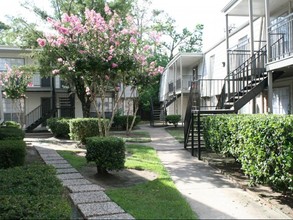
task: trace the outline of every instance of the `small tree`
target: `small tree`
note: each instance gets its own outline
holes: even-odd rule
[[[21,125],[22,129],[23,127],[25,122],[24,117],[24,101],[26,97],[25,92],[28,86],[32,86],[31,77],[32,79],[32,68],[27,66],[14,67],[12,68],[7,65],[6,66],[7,71],[5,72],[0,72],[0,83],[3,87],[3,93],[4,97],[12,100],[13,107],[16,111],[17,113],[18,121]]]
[[[61,21],[48,18],[48,21],[55,30],[54,34],[49,34],[37,40],[39,45],[44,49],[40,51],[41,62],[42,66],[49,66],[53,67],[52,74],[56,75],[58,74],[71,85],[75,88],[77,95],[81,101],[83,106],[93,103],[95,105],[98,118],[106,119],[105,110],[105,99],[108,92],[112,90],[115,94],[115,101],[110,124],[99,123],[100,130],[104,132],[102,136],[106,136],[109,130],[122,95],[125,91],[119,91],[129,85],[134,85],[142,78],[156,74],[162,71],[162,68],[158,68],[155,62],[149,62],[152,52],[152,47],[143,39],[135,26],[131,16],[121,17],[106,4],[104,8],[105,17],[93,10],[86,9],[84,13],[84,21],[77,16],[73,15],[64,14]],[[97,105],[96,101],[98,97],[101,99],[101,106]],[[55,57],[55,59],[48,59],[48,57]],[[124,85],[122,88],[121,83]]]

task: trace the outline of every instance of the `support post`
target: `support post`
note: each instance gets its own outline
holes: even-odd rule
[[[273,75],[272,71],[269,71],[268,74],[268,113],[273,113],[272,105],[273,91]]]
[[[201,138],[200,133],[201,135],[200,124],[200,111],[198,111],[197,116],[198,117],[197,121],[197,125],[198,139],[198,160],[201,160]]]
[[[191,133],[192,131],[191,136],[191,140],[192,138],[191,142],[191,146],[192,150],[191,148],[192,153],[191,151],[192,156],[194,156],[194,114],[192,111],[191,116]]]

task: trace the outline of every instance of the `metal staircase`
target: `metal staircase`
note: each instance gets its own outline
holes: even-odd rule
[[[191,149],[191,153],[194,157],[196,152],[199,159],[201,159],[201,150],[204,146],[203,133],[203,125],[202,127],[203,118],[208,115],[237,113],[242,107],[255,97],[268,86],[268,78],[265,67],[266,55],[266,47],[263,47],[243,63],[236,69],[231,72],[224,80],[224,84],[220,94],[216,95],[218,98],[218,102],[214,110],[201,110],[200,101],[201,98],[200,93],[194,90],[200,86],[193,86],[190,91],[188,106],[186,112],[184,124],[184,149]],[[273,80],[277,79],[281,73],[275,73],[273,79]],[[195,106],[194,103],[198,103]]]

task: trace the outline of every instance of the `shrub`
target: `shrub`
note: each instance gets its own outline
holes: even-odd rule
[[[5,121],[3,124],[3,126],[8,127],[13,127],[21,129],[21,127],[20,123],[13,121]]]
[[[109,170],[120,170],[124,168],[125,158],[125,144],[123,140],[123,139],[116,137],[90,137],[92,138],[87,138],[86,143],[86,147],[87,151],[86,156],[87,161],[90,162],[92,161],[96,163],[97,167],[97,172],[101,174],[105,173]]]
[[[176,128],[178,124],[178,123],[181,119],[181,116],[179,115],[168,115],[167,114],[166,119],[167,122],[173,124]]]
[[[13,127],[1,127],[0,130],[0,140],[24,140],[22,139],[26,136],[25,135],[24,131],[19,128]]]
[[[250,177],[252,183],[270,184],[273,188],[281,190],[293,190],[293,116],[267,115],[218,115],[216,116],[208,116],[204,121],[204,138],[206,142],[206,146],[224,154],[229,154],[235,157],[241,163],[243,171]]]
[[[128,129],[127,128],[127,119],[128,121],[128,128],[129,128],[133,120],[134,116],[130,115],[129,116],[125,115],[115,115],[114,118],[114,124],[116,127],[120,127],[124,130]],[[141,117],[140,116],[136,116],[134,124],[133,128],[134,127],[141,121]]]
[[[25,160],[26,146],[25,142],[22,140],[1,140],[0,143],[0,168],[6,168],[23,165]]]
[[[70,131],[69,124],[69,120],[71,119],[59,118],[50,118],[48,119],[47,120],[47,125],[49,129],[53,134],[55,137],[68,138],[69,136]]]
[[[56,177],[56,172],[53,167],[44,165],[31,165],[6,169],[0,171],[0,219],[70,219],[71,210],[69,202],[64,198],[64,189],[61,184],[61,183]]]
[[[93,118],[80,118],[78,119],[72,119],[69,121],[70,129],[70,137],[71,139],[80,141],[83,143],[85,143],[86,138],[95,136],[99,136],[100,132],[99,131],[98,120],[101,120],[102,123],[109,123],[109,120],[107,119],[104,121],[103,119]]]

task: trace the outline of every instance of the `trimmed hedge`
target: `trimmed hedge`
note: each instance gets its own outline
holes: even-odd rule
[[[20,166],[24,164],[26,151],[26,145],[24,141],[22,140],[1,140],[0,143],[0,168],[8,168],[18,166]]]
[[[17,122],[13,121],[5,121],[3,124],[3,126],[8,127],[14,127],[22,129],[21,128],[21,124]]]
[[[23,140],[25,136],[25,135],[24,131],[19,128],[15,127],[0,127],[0,140]]]
[[[71,209],[69,201],[65,197],[64,189],[61,184],[61,183],[56,177],[56,172],[53,167],[45,165],[30,165],[28,166],[18,167],[0,170],[0,219],[70,219],[71,215]]]
[[[120,127],[124,130],[126,130],[127,126],[127,117],[128,119],[128,126],[129,128],[133,120],[134,116],[130,115],[129,116],[125,115],[115,115],[114,118],[114,126],[119,127]],[[134,124],[133,128],[134,127],[141,121],[141,117],[140,116],[136,116]]]
[[[47,119],[47,125],[48,127],[55,137],[62,138],[68,138],[69,136],[70,130],[69,123],[70,119],[62,118],[51,118]]]
[[[98,120],[101,120],[102,123],[109,123],[109,121],[107,118],[106,120],[95,118],[80,118],[76,119],[72,119],[69,121],[70,129],[70,137],[71,139],[80,141],[83,143],[85,143],[86,138],[95,136],[99,136],[100,132],[99,131]]]
[[[206,146],[218,152],[231,155],[241,163],[243,171],[250,177],[252,183],[270,184],[274,189],[285,190],[293,190],[293,116],[289,115],[284,116],[278,115],[217,115],[213,116],[208,116],[204,121],[204,138],[206,142]]]
[[[114,137],[92,137],[86,139],[86,150],[87,148],[86,157],[87,161],[90,162],[92,161],[96,163],[97,167],[97,171],[102,174],[105,173],[110,170],[121,170],[124,168],[125,158],[125,144],[122,138]]]
[[[166,121],[167,122],[173,124],[176,128],[178,124],[178,123],[181,119],[181,116],[179,115],[167,115],[165,119]]]

